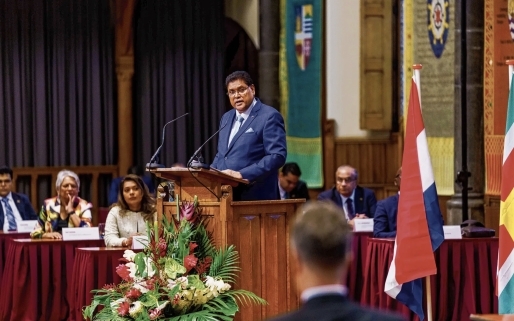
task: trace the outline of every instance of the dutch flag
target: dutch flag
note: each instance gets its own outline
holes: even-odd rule
[[[439,207],[437,193],[421,111],[421,106],[416,83],[413,78],[408,111],[402,165],[402,174],[398,209],[397,230],[393,259],[388,274],[385,285],[385,292],[392,297],[403,303],[419,316],[420,320],[424,319],[423,305],[422,278],[426,276],[436,274],[437,270],[433,252],[440,246],[444,239],[442,214]]]

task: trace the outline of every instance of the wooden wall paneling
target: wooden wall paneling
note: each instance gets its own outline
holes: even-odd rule
[[[496,231],[496,236],[499,236],[500,211],[500,196],[494,195],[485,195],[485,202],[484,206],[485,210],[485,227],[493,229]]]
[[[360,54],[361,58],[360,71],[360,128],[370,130],[390,130],[392,126],[392,55],[393,47],[391,34],[393,26],[392,21],[393,10],[392,7],[392,0],[360,0],[361,29]]]

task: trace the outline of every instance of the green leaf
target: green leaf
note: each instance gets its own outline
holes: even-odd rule
[[[145,260],[146,256],[144,252],[140,252],[136,254],[134,258],[134,263],[136,264],[137,268],[136,272],[136,276],[144,276],[143,274],[145,270],[146,266],[146,264]]]
[[[238,253],[235,249],[235,246],[232,245],[225,249],[226,250],[221,249],[215,253],[213,257],[213,261],[210,267],[209,272],[209,276],[213,277],[213,278],[217,277],[221,278],[225,282],[230,282],[235,283],[235,279],[236,273],[241,269],[237,266],[239,258]]]
[[[191,286],[196,288],[197,289],[202,290],[206,288],[205,285],[200,279],[198,275],[189,275],[188,278],[188,284]]]
[[[173,259],[171,258],[166,258],[165,268],[165,272],[168,277],[172,279],[176,279],[178,273],[182,274],[186,272],[186,268]]]

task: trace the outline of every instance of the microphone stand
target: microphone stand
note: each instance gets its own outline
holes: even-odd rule
[[[225,127],[228,123],[228,121],[211,136],[198,148],[188,162],[187,165],[188,168],[200,168],[209,169],[211,165],[203,163],[204,160],[201,154],[201,150],[205,145],[208,142]]]
[[[149,162],[149,163],[146,164],[146,168],[149,169],[162,168],[166,167],[163,165],[158,163],[159,159],[160,152],[163,146],[165,139],[165,130],[166,126],[187,115],[189,114],[187,113],[184,114],[174,119],[165,124],[163,128],[162,135],[162,140],[161,144],[151,158]]]

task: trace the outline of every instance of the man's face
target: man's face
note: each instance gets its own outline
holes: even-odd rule
[[[340,194],[341,194],[345,197],[350,197],[357,185],[355,172],[349,168],[344,168],[336,171],[336,187]]]
[[[281,171],[279,174],[279,181],[280,185],[284,191],[289,192],[291,192],[296,186],[299,180],[299,176],[294,175],[291,173],[286,174],[288,175],[284,175]]]
[[[9,174],[0,174],[0,195],[1,197],[5,197],[11,192],[12,188],[12,180]]]
[[[255,89],[254,85],[248,86],[246,84],[242,79],[238,79],[229,83],[227,87],[227,93],[230,100],[231,105],[240,113],[245,112],[251,105],[253,101],[255,94]]]

